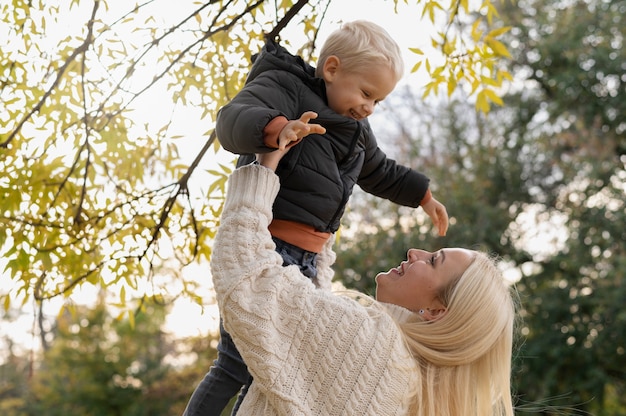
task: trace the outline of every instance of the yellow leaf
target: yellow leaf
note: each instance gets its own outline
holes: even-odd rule
[[[456,48],[455,47],[456,38],[455,37],[452,41],[448,41],[444,43],[443,48],[443,52],[444,54],[449,56],[453,54]]]
[[[413,73],[418,71],[422,64],[422,61],[418,62],[412,67],[412,68],[410,72]]]
[[[436,78],[442,77],[441,76],[441,75],[446,68],[443,66],[442,66],[435,68],[435,70],[430,75]]]
[[[448,98],[451,97],[452,94],[456,88],[457,85],[455,80],[453,79],[455,78],[450,78],[447,84],[448,88]]]
[[[473,23],[471,33],[472,39],[474,42],[478,42],[478,40],[482,37],[483,31],[479,30],[479,26],[481,22],[481,19],[478,19]]]
[[[471,84],[471,93],[469,94],[473,94],[477,89],[480,86],[480,82],[476,79],[474,79]]]
[[[476,108],[485,114],[489,112],[489,105],[486,97],[483,91],[481,91],[477,94],[476,103]]]
[[[507,71],[503,70],[499,70],[497,73],[498,79],[500,83],[501,84],[502,84],[502,80],[503,78],[508,80],[512,82],[513,78],[511,74]]]
[[[490,47],[497,56],[502,56],[510,58],[511,56],[506,47],[504,44],[492,38],[488,37],[485,40],[486,44]]]
[[[409,50],[413,53],[420,55],[423,55],[424,54],[422,50],[418,48],[409,48]]]
[[[496,29],[493,30],[488,33],[488,36],[495,38],[509,31],[512,28],[509,26],[504,26],[504,27]]]
[[[423,99],[427,97],[431,94],[433,87],[433,82],[429,82],[425,87],[424,93],[423,93],[422,97]]]
[[[502,98],[498,96],[493,90],[489,89],[488,89],[483,90],[483,91],[488,99],[498,105],[502,106],[503,104]]]
[[[129,324],[131,328],[135,328],[135,316],[132,310],[128,310],[128,312]]]
[[[486,85],[496,86],[497,87],[501,85],[495,80],[485,76],[481,76],[481,82]]]

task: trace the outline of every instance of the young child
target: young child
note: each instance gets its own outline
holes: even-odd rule
[[[439,235],[445,235],[449,223],[445,207],[430,194],[428,177],[388,159],[378,146],[367,119],[374,111],[376,106],[393,90],[403,74],[403,64],[399,47],[383,28],[368,21],[354,21],[343,26],[331,34],[321,49],[317,70],[270,39],[255,59],[245,86],[218,114],[216,129],[221,145],[227,150],[240,155],[238,166],[254,162],[255,155],[293,146],[281,161],[275,173],[280,177],[280,190],[273,207],[274,218],[268,228],[285,265],[294,264],[320,288],[330,289],[330,279],[316,279],[316,257],[337,229],[354,186],[358,184],[364,191],[404,206],[422,207],[438,229]],[[221,325],[217,359],[190,399],[184,415],[219,415],[230,399],[244,386],[252,381],[230,337]],[[235,406],[234,414],[247,391],[245,386]]]

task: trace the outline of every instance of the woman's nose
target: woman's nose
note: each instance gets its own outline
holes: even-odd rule
[[[426,251],[412,248],[408,250],[407,255],[407,260],[412,261],[419,260],[422,258],[426,258],[430,253]]]

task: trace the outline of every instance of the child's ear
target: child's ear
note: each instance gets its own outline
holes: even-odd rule
[[[332,56],[327,57],[323,65],[322,71],[325,81],[330,81],[334,78],[338,71],[340,66],[340,61],[338,57],[334,55],[330,55]]]

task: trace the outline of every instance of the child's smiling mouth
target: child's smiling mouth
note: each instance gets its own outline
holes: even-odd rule
[[[349,110],[351,117],[358,121],[359,120],[363,119],[363,117],[355,111],[353,110]]]

